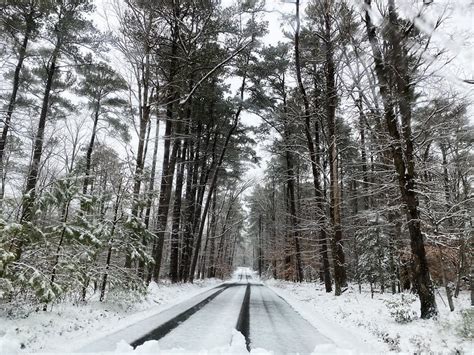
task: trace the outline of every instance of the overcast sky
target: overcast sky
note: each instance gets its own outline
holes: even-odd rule
[[[439,67],[438,73],[447,79],[453,90],[471,96],[474,92],[474,85],[464,84],[461,79],[474,79],[474,29],[473,25],[474,1],[466,0],[434,0],[423,18],[416,21],[417,28],[425,32],[431,32],[435,22],[441,16],[445,19],[439,29],[433,33],[432,40],[433,45],[446,50],[445,57],[451,60],[450,64]],[[291,23],[282,15],[294,13],[295,6],[293,1],[267,0],[264,18],[268,23],[268,33],[263,40],[265,44],[270,45],[285,40],[282,29],[292,30]],[[104,30],[111,29],[117,29],[113,5],[116,0],[96,0],[97,12],[94,19],[100,29]],[[422,3],[422,0],[397,0],[396,2],[402,16],[412,19],[418,14],[418,10]],[[247,178],[253,178],[257,180],[262,176],[266,160],[270,157],[264,148],[265,142],[261,142],[257,148],[258,153],[263,157],[261,167],[254,165],[247,174]],[[248,125],[257,125],[261,122],[256,116],[243,112],[242,121]],[[109,55],[110,60],[115,67],[120,66],[123,61],[118,54],[112,51]],[[353,0],[353,4],[358,8],[362,17],[363,11],[363,0]],[[303,22],[304,20],[304,9],[309,0],[301,0]],[[234,0],[222,0],[222,6],[229,6]],[[445,91],[445,86],[438,88]],[[474,112],[471,107],[470,112]]]

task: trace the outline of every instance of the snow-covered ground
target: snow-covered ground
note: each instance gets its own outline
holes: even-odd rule
[[[385,353],[390,351],[396,353],[417,353],[474,354],[474,346],[471,333],[471,339],[461,336],[461,311],[469,309],[470,305],[469,294],[463,291],[455,301],[455,312],[450,312],[448,307],[443,302],[447,302],[444,294],[437,295],[437,302],[440,314],[438,320],[429,320],[415,319],[410,322],[402,324],[398,323],[392,318],[386,305],[387,301],[399,299],[401,295],[384,294],[376,293],[373,299],[367,289],[360,293],[356,287],[350,288],[338,298],[333,294],[326,294],[322,286],[312,283],[295,283],[276,280],[269,280],[265,283],[282,297],[320,332],[335,342],[340,348],[349,349],[358,353]],[[419,302],[415,301],[410,308],[419,315]],[[330,348],[326,353],[332,353]]]
[[[401,295],[375,294],[373,300],[367,289],[360,294],[356,288],[349,288],[340,298],[327,293],[316,283],[295,283],[273,280],[267,280],[264,284],[270,288],[262,287],[254,272],[240,268],[229,282],[234,285],[226,289],[222,294],[205,306],[207,311],[200,310],[159,341],[148,341],[134,349],[125,341],[113,336],[144,323],[158,321],[174,310],[187,307],[195,301],[206,296],[220,281],[216,280],[197,281],[193,284],[151,284],[147,296],[135,302],[123,296],[105,303],[91,301],[85,305],[74,306],[66,303],[55,305],[51,312],[33,312],[28,315],[16,311],[16,316],[8,316],[0,311],[0,355],[35,353],[68,353],[89,346],[96,339],[112,339],[113,343],[104,354],[220,354],[248,354],[244,336],[233,328],[244,296],[245,284],[249,281],[252,290],[250,298],[250,326],[251,354],[265,355],[274,353],[259,347],[285,349],[284,337],[280,328],[279,333],[268,328],[268,324],[281,325],[289,334],[293,327],[303,338],[312,337],[311,343],[316,345],[312,354],[344,354],[423,353],[472,354],[474,348],[471,340],[460,335],[461,311],[470,308],[469,295],[463,292],[455,301],[456,311],[451,313],[441,299],[444,295],[436,297],[441,315],[437,320],[426,320],[416,319],[404,324],[397,323],[391,316],[386,302],[398,299]],[[296,317],[283,307],[271,310],[284,300],[275,300],[272,290],[282,298],[317,330],[314,336],[303,332],[303,325],[288,324]],[[418,313],[419,304],[415,301],[411,307],[412,312]],[[264,329],[259,329],[258,319],[262,319],[261,324],[267,324]],[[269,343],[273,333],[281,338]],[[257,306],[259,302],[264,304],[265,312]],[[272,322],[264,322],[265,317],[270,317]]]
[[[185,284],[151,283],[147,295],[138,301],[124,295],[104,303],[92,300],[86,304],[78,305],[73,305],[69,303],[60,303],[54,306],[51,312],[38,311],[29,313],[17,312],[10,316],[5,315],[5,310],[0,309],[0,354],[3,355],[28,352],[57,353],[64,353],[65,349],[78,349],[87,344],[93,339],[109,334],[115,330],[121,329],[156,314],[215,286],[222,281],[215,279],[208,279],[203,281],[197,280],[192,284]]]

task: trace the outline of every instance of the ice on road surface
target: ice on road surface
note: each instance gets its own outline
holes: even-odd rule
[[[267,287],[255,285],[251,287],[250,302],[250,344],[251,348],[261,348],[273,351],[277,354],[297,353],[304,354],[311,353],[317,345],[326,344],[333,344],[330,340],[319,332],[307,321],[300,316],[288,303]]]

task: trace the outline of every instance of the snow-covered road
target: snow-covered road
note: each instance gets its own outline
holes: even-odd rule
[[[165,336],[159,340],[160,348],[165,349],[182,348],[186,350],[197,350],[210,349],[229,345],[232,339],[232,331],[235,327],[244,298],[246,287],[245,285],[237,285],[228,288],[205,306]]]
[[[255,285],[251,287],[249,312],[250,316],[250,320],[249,335],[251,348],[263,348],[267,350],[271,350],[277,353],[297,353],[304,354],[311,353],[317,345],[332,343],[331,341],[320,333],[310,324],[304,319],[283,299],[276,295],[274,291],[264,286]]]
[[[113,350],[113,345],[121,338],[135,347],[151,340],[158,340],[160,350],[180,349],[195,352],[229,346],[235,341],[236,329],[242,333],[247,343],[247,349],[264,349],[278,354],[289,353],[311,353],[317,345],[332,344],[330,340],[320,333],[283,299],[270,289],[252,278],[250,271],[243,268],[234,276],[234,280],[219,286],[172,308],[165,312],[149,318],[130,327],[114,333],[81,350],[88,352],[95,351]]]

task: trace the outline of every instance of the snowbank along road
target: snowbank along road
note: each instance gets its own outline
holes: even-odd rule
[[[277,354],[286,353],[311,353],[317,345],[333,343],[321,334],[295,311],[287,302],[261,283],[254,279],[250,270],[241,267],[236,273],[233,280],[222,284],[169,309],[101,339],[98,339],[79,351],[84,352],[112,351],[117,343],[123,340],[136,347],[150,340],[159,340],[160,349],[181,349],[189,351],[196,351],[228,346],[232,342],[233,330],[236,329],[242,333],[245,338],[248,350],[260,348],[272,351]]]

